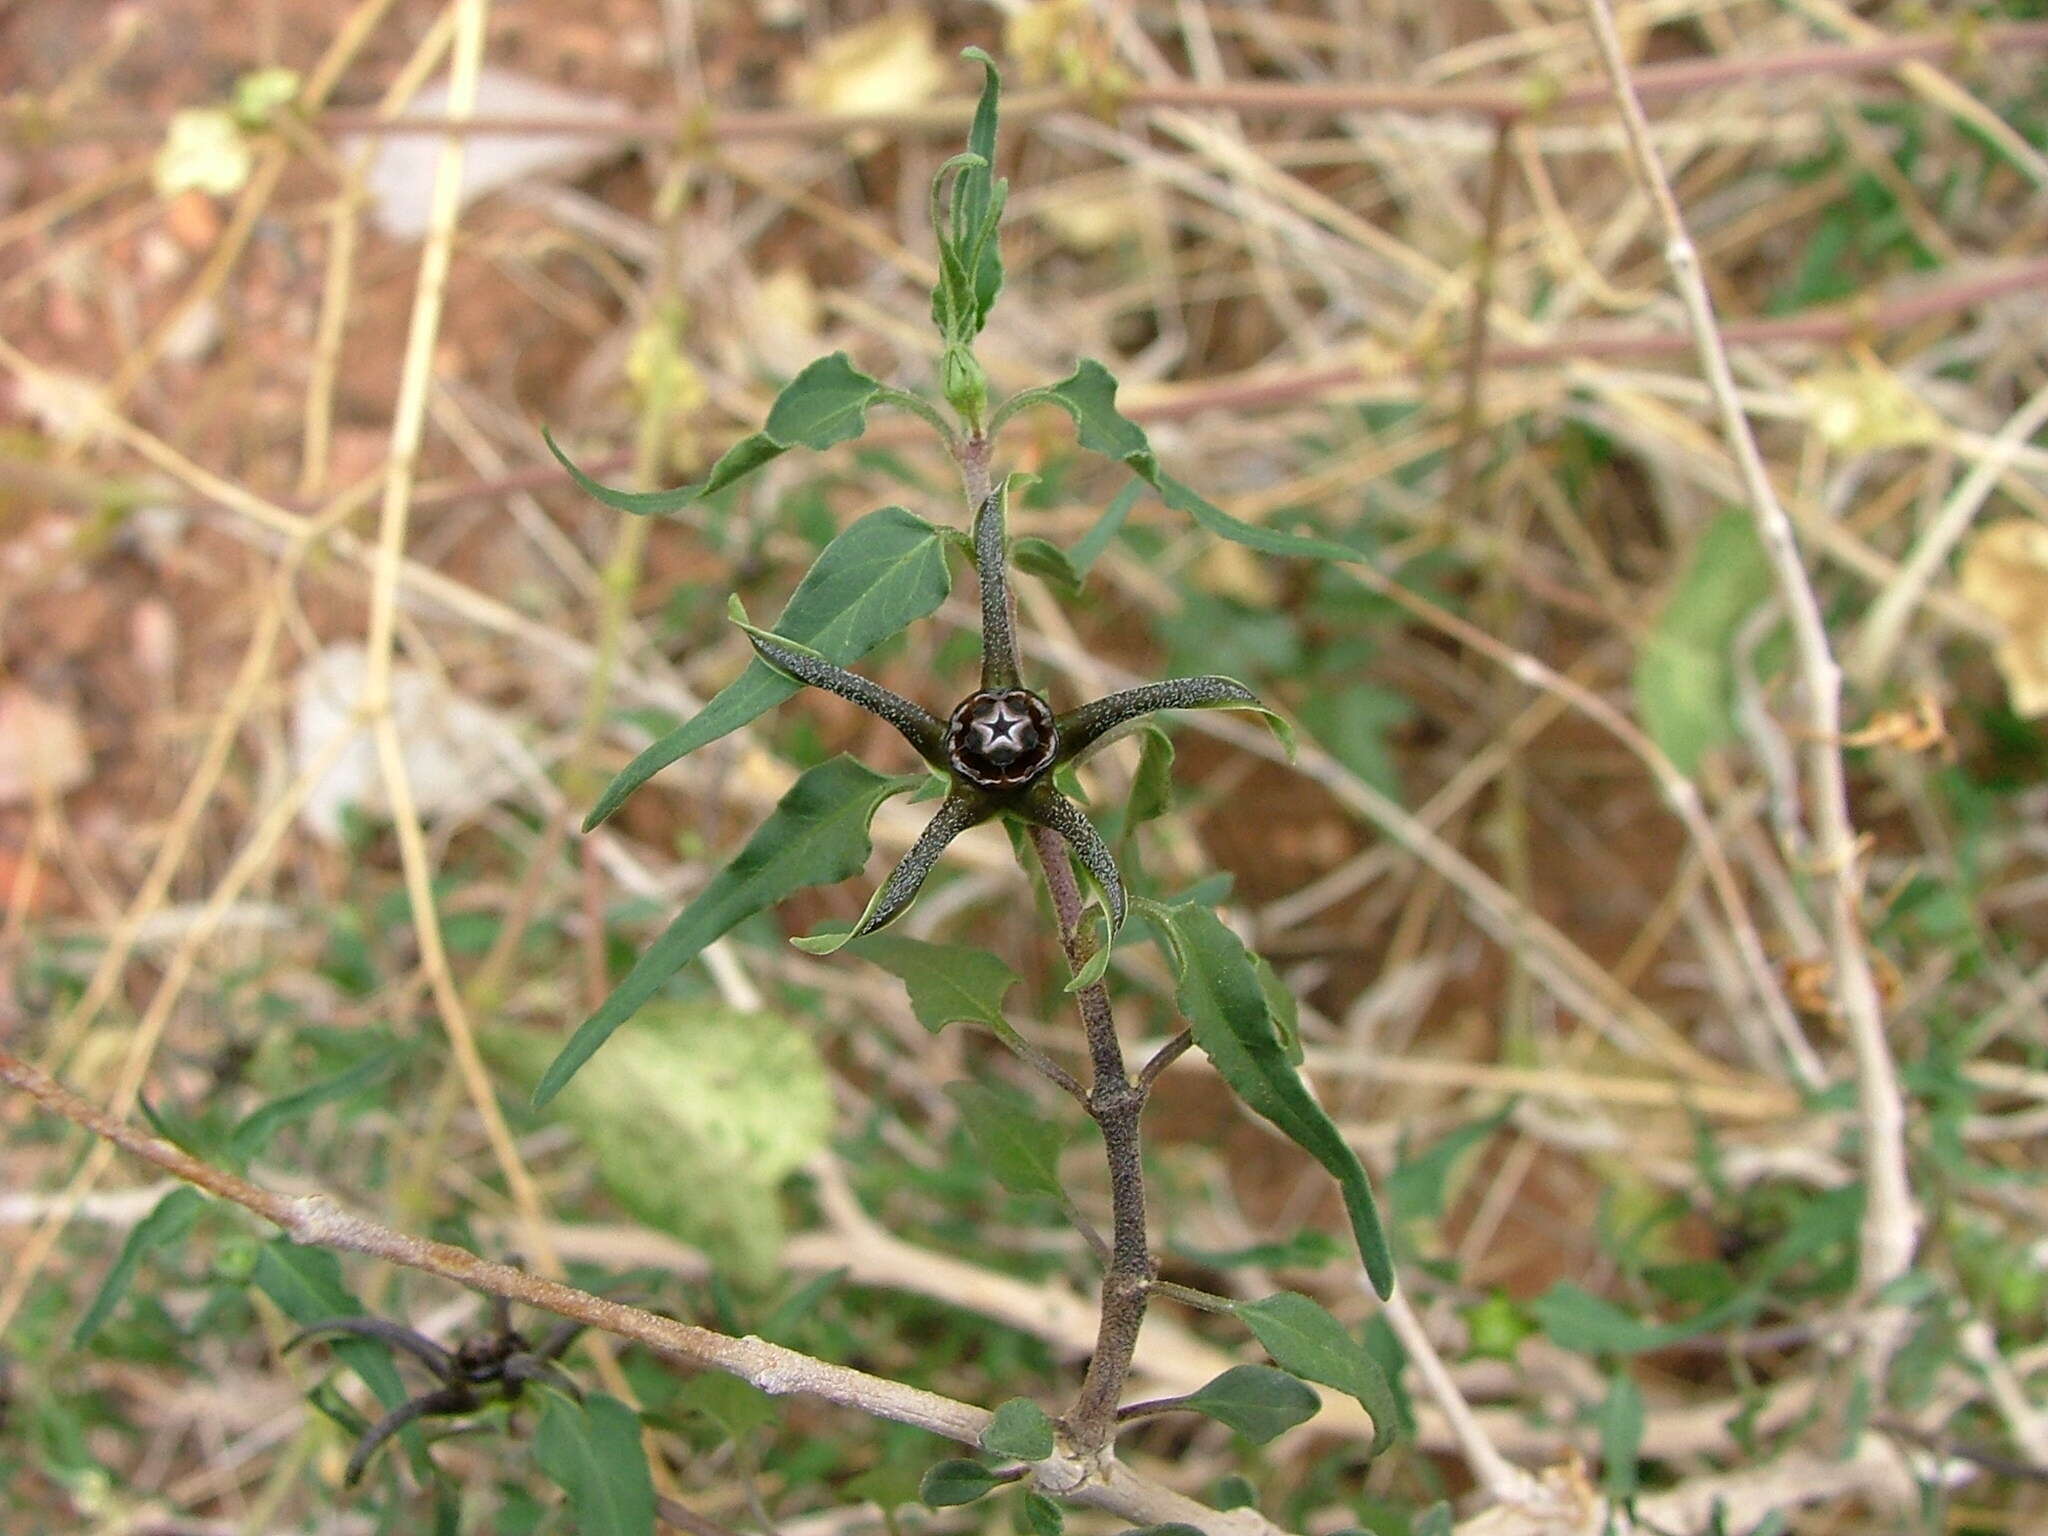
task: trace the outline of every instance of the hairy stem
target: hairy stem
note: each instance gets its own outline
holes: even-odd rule
[[[1117,1405],[1135,1350],[1154,1276],[1146,1232],[1146,1212],[1139,1125],[1146,1092],[1128,1076],[1106,989],[1099,981],[1077,994],[1093,1070],[1086,1103],[1103,1136],[1111,1189],[1112,1217],[1108,1262],[1103,1280],[1097,1342],[1076,1401],[1066,1417],[1066,1428],[1077,1449],[1096,1450],[1114,1438]],[[1083,899],[1065,842],[1055,832],[1034,825],[1029,831],[1058,919],[1062,943],[1072,968],[1080,972],[1093,954],[1093,939],[1082,919]]]

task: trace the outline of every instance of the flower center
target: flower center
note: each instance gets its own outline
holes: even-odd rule
[[[1042,698],[1024,689],[980,691],[966,698],[952,713],[948,734],[948,758],[956,774],[985,788],[1015,788],[1029,783],[1051,766],[1058,743],[1053,713]]]

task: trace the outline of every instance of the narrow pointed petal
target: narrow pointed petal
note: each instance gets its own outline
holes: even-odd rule
[[[982,686],[984,691],[1019,687],[1019,674],[1011,602],[1007,580],[1006,515],[1007,483],[992,492],[979,509],[974,528],[975,555],[980,589],[983,657]]]
[[[988,818],[992,808],[984,801],[959,794],[949,795],[923,833],[892,872],[859,924],[846,936],[848,940],[870,934],[898,918],[909,908],[945,848],[962,832]]]
[[[352,1486],[359,1482],[376,1452],[383,1444],[415,1420],[431,1415],[467,1412],[478,1406],[475,1397],[466,1388],[448,1387],[431,1392],[402,1404],[379,1419],[363,1436],[349,1458],[344,1475],[344,1484]]]
[[[446,1379],[455,1368],[450,1354],[433,1341],[410,1329],[384,1319],[369,1317],[340,1317],[311,1325],[293,1337],[284,1347],[284,1353],[314,1339],[342,1335],[375,1340],[412,1354],[437,1376]]]
[[[1120,929],[1126,917],[1127,895],[1111,850],[1085,815],[1047,780],[1034,787],[1024,801],[1024,812],[1030,819],[1059,833],[1102,891],[1107,906],[1112,936]]]
[[[1244,708],[1270,714],[1246,686],[1224,676],[1209,675],[1167,680],[1120,691],[1067,712],[1057,720],[1061,762],[1073,762],[1109,733],[1146,714],[1167,709]]]
[[[899,731],[929,764],[945,767],[945,724],[916,704],[882,686],[824,660],[815,654],[750,626],[742,625],[761,660],[794,680],[835,694],[879,717]]]

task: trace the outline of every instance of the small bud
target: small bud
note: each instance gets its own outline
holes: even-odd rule
[[[988,397],[988,389],[986,375],[968,347],[960,344],[947,345],[942,357],[940,372],[942,394],[973,431],[980,431]]]

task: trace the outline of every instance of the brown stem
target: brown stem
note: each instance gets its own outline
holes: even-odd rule
[[[1463,368],[1460,404],[1448,469],[1446,507],[1451,517],[1458,517],[1470,504],[1472,448],[1479,432],[1481,397],[1505,192],[1512,161],[1513,119],[1497,120],[1484,193],[1479,263],[1473,286]]]
[[[1103,1135],[1111,1189],[1112,1221],[1108,1262],[1103,1281],[1097,1344],[1075,1402],[1064,1421],[1075,1448],[1085,1453],[1106,1446],[1114,1436],[1117,1404],[1134,1354],[1154,1275],[1146,1232],[1146,1211],[1139,1124],[1146,1092],[1128,1076],[1105,985],[1098,982],[1080,990],[1077,1000],[1084,1025],[1093,1071],[1086,1105]],[[1052,900],[1068,962],[1078,974],[1094,953],[1094,941],[1083,919],[1083,900],[1065,841],[1049,829],[1033,826],[1029,832]]]

